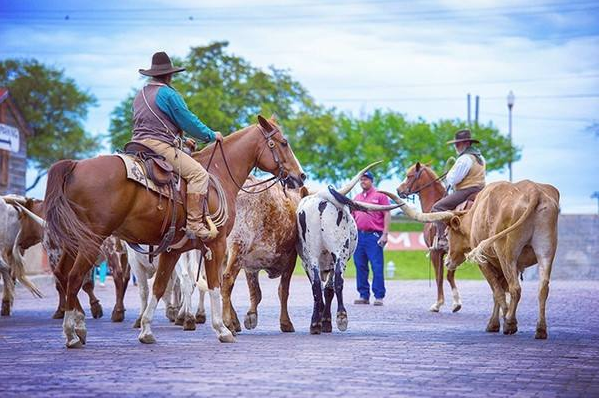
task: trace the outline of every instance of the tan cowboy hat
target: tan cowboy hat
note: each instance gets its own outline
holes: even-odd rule
[[[139,73],[146,76],[151,76],[153,77],[158,76],[185,71],[185,68],[181,67],[174,67],[169,56],[164,52],[156,52],[152,58],[152,64],[150,69],[139,69]]]
[[[468,129],[463,129],[456,132],[454,140],[448,141],[447,144],[452,144],[460,142],[465,142],[467,141],[475,143],[480,143],[480,141],[476,140],[471,137],[471,131]]]

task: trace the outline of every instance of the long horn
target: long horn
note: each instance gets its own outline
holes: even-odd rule
[[[373,163],[372,163],[364,168],[359,172],[355,175],[353,179],[343,187],[341,189],[337,190],[337,192],[345,196],[346,195],[350,192],[360,179],[361,176],[367,171],[376,165],[377,165],[383,162],[381,160]]]
[[[455,215],[451,212],[444,211],[444,212],[423,213],[416,211],[409,206],[402,200],[396,195],[385,191],[380,190],[378,191],[386,195],[390,198],[397,203],[406,216],[414,220],[425,223],[430,222],[441,221],[445,221],[450,219]]]
[[[23,205],[27,202],[27,198],[25,197],[14,194],[10,194],[2,196],[2,198],[5,202],[13,204],[19,204]]]
[[[24,206],[17,202],[15,205],[21,210],[27,214],[30,218],[39,224],[44,228],[46,227],[46,221]]]
[[[396,209],[400,207],[402,206],[399,204],[381,205],[363,202],[361,201],[355,201],[354,199],[353,203],[369,211],[388,211]]]

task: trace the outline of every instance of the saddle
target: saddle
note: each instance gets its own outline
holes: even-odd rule
[[[463,202],[458,205],[455,209],[457,211],[464,211],[470,209],[474,203],[475,200],[480,191],[479,191],[472,194]]]
[[[177,177],[171,164],[167,162],[163,156],[158,154],[151,148],[139,142],[132,141],[127,143],[124,147],[124,153],[128,155],[132,155],[142,160],[149,178],[156,186],[161,187],[176,181]]]

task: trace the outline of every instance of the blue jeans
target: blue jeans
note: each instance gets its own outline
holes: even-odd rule
[[[369,299],[370,295],[370,287],[368,279],[369,273],[368,261],[370,261],[373,273],[372,286],[372,290],[376,299],[384,299],[386,292],[384,282],[384,267],[383,248],[376,243],[380,238],[380,233],[364,232],[359,231],[357,247],[353,257],[356,268],[357,276],[357,289],[362,299]]]

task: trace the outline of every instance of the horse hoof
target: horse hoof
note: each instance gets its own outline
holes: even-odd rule
[[[184,317],[177,317],[174,322],[175,325],[182,326],[184,325],[185,319]]]
[[[539,329],[537,328],[535,335],[535,339],[547,339],[548,336],[547,333],[546,329]]]
[[[169,320],[170,322],[174,322],[176,321],[178,312],[177,311],[174,307],[168,307],[166,311],[166,316]]]
[[[332,323],[330,318],[328,318],[322,320],[322,327],[321,332],[324,333],[331,333],[332,331]]]
[[[86,344],[86,339],[87,331],[85,330],[79,329],[75,329],[75,333],[76,333],[81,343],[84,345]]]
[[[454,304],[452,310],[453,313],[455,313],[461,310],[462,306],[461,304]]]
[[[54,314],[52,316],[53,319],[63,319],[64,317],[64,311],[62,310],[56,310]]]
[[[500,331],[500,325],[498,324],[488,324],[486,328],[486,332],[492,333],[496,333]]]
[[[156,340],[153,334],[148,334],[146,335],[140,335],[138,338],[141,343],[148,344],[152,344],[156,343]]]
[[[206,320],[206,316],[207,315],[198,313],[198,314],[195,315],[195,319],[197,324],[205,324]]]
[[[281,323],[280,324],[280,328],[282,332],[287,333],[295,332],[295,330],[293,324],[290,322],[283,322]]]
[[[257,313],[250,313],[248,312],[245,317],[244,320],[244,325],[246,329],[250,330],[256,328],[258,323],[258,317]]]
[[[139,318],[134,322],[133,327],[134,329],[138,329],[141,328],[141,319]]]
[[[506,321],[504,324],[503,333],[506,335],[510,335],[514,334],[518,331],[517,326],[517,322],[515,321]]]
[[[103,310],[101,305],[99,301],[91,305],[91,312],[94,319],[98,319],[102,317],[103,317]]]
[[[322,330],[322,323],[313,323],[310,327],[310,334],[316,335],[321,334]]]
[[[79,349],[83,347],[83,343],[81,342],[79,338],[75,338],[71,340],[66,342],[66,347],[69,349]]]
[[[111,321],[114,322],[120,322],[124,321],[125,317],[125,311],[123,310],[113,310],[111,317]]]
[[[429,309],[429,311],[434,312],[439,312],[440,310],[441,304],[437,303],[433,304]]]
[[[195,318],[190,316],[191,317],[186,317],[183,324],[183,330],[187,331],[191,331],[196,330],[196,325]]]
[[[337,318],[336,320],[338,329],[341,331],[345,331],[347,330],[348,322],[347,313],[345,312],[340,312],[337,314]]]
[[[10,314],[10,301],[2,301],[2,304],[0,312],[0,316],[9,316]]]
[[[218,336],[219,341],[222,343],[235,343],[236,341],[236,340],[232,333],[226,334],[226,333]]]

